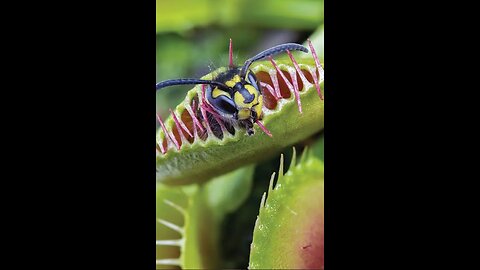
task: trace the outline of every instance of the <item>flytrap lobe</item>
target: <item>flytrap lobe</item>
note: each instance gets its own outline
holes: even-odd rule
[[[254,171],[254,166],[247,166],[215,178],[204,185],[174,186],[156,185],[156,269],[221,269],[222,265],[220,245],[221,241],[221,227],[227,217],[238,209],[247,199],[250,193],[253,181]]]
[[[203,232],[216,226],[211,216],[211,210],[205,201],[202,191],[197,188],[188,191],[184,190],[180,187],[169,188],[157,185],[156,198],[156,269],[214,269],[218,268],[215,233],[203,234]],[[202,249],[209,251],[209,256],[206,258],[202,256]]]
[[[324,71],[315,51],[313,44],[308,40],[308,48],[298,44],[288,43],[271,48],[249,59],[243,67],[235,67],[232,59],[232,47],[230,42],[229,66],[220,68],[204,76],[198,80],[188,79],[170,80],[157,84],[157,88],[176,84],[197,84],[186,95],[185,99],[175,109],[170,111],[170,115],[165,121],[157,114],[160,125],[156,138],[156,156],[157,181],[173,185],[179,185],[200,182],[250,163],[254,163],[269,157],[285,147],[301,141],[324,128],[324,105]],[[284,52],[284,56],[274,60],[272,56]],[[245,103],[245,108],[237,109]]]
[[[288,172],[284,173],[284,158],[281,154],[277,180],[274,185],[275,173],[271,176],[268,191],[264,193],[260,202],[259,212],[255,223],[250,252],[249,269],[324,269],[324,163],[305,149],[297,165],[296,160],[296,152],[294,147],[292,159]]]

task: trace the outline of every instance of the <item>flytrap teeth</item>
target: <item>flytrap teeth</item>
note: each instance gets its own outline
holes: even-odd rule
[[[162,259],[156,260],[156,265],[162,265],[177,266],[181,266],[180,259],[178,258],[170,258],[168,259]]]
[[[157,142],[157,151],[165,155],[169,149],[173,147],[180,151],[182,144],[194,143],[199,138],[205,140],[209,137],[216,137],[222,140],[228,132],[234,135],[236,126],[232,127],[229,123],[229,128],[233,129],[233,133],[227,128],[227,124],[222,117],[206,100],[206,85],[202,84],[201,87],[200,97],[192,100],[192,104],[186,104],[185,108],[192,121],[190,130],[175,111],[169,110],[173,120],[178,136],[175,136],[173,129],[168,131],[161,117],[157,114],[157,118],[164,134],[164,138],[161,142]],[[269,83],[260,81],[260,85],[264,91],[268,93],[274,105],[269,105],[275,107],[278,101],[285,98],[290,98],[286,94],[282,95],[282,91],[288,90],[290,94],[293,94],[300,114],[303,113],[300,95],[300,90],[309,87],[313,84],[321,100],[324,99],[320,84],[324,79],[324,71],[314,47],[310,39],[307,41],[316,66],[308,66],[302,69],[289,50],[285,51],[293,64],[293,68],[289,68],[285,73],[279,67],[276,61],[270,56],[268,57],[274,68],[267,72],[271,80]],[[230,38],[229,49],[229,67],[234,67],[233,60],[233,51],[232,41]],[[273,137],[272,133],[257,119],[256,123],[263,132],[269,136]],[[285,89],[280,87],[279,77],[283,80]],[[290,79],[284,74],[288,73]],[[311,76],[310,81],[306,76]],[[166,147],[164,144],[166,139]]]
[[[192,101],[192,106],[188,105],[186,106],[186,110],[187,110],[194,122],[194,130],[197,126],[200,130],[200,131],[204,132],[205,130],[203,126],[200,122],[200,121],[197,117],[195,113],[193,113],[193,111],[192,107],[195,108],[195,100]],[[195,110],[196,112],[196,109]]]
[[[176,146],[179,151],[180,147],[180,146],[176,139],[174,135],[169,133],[162,119],[159,114],[157,114],[157,118],[165,135],[165,139],[167,139],[167,150],[169,145],[168,141],[169,142],[171,142],[176,145]]]
[[[170,222],[163,219],[158,219],[158,222],[175,231],[176,231],[182,235],[184,235],[184,229],[181,227],[175,224]]]
[[[232,40],[230,37],[229,48],[229,67],[232,67],[230,68],[234,67],[233,60],[233,55],[232,44]]]
[[[280,74],[290,92],[290,93],[294,93],[297,100],[297,105],[298,103],[300,114],[301,112],[301,105],[299,101],[300,99],[299,100],[298,88],[296,92],[295,89],[292,84],[286,77],[284,73],[280,70],[276,62],[274,61],[272,57],[269,57],[270,60],[272,64],[277,71],[277,74]]]
[[[177,126],[177,128],[180,132],[180,126],[190,137],[194,137],[193,136],[189,130],[183,122],[184,121],[179,121],[176,114],[170,109],[170,112],[173,117],[174,120]],[[183,135],[183,132],[182,133]]]
[[[156,240],[156,245],[159,246],[182,246],[184,241],[182,240],[184,239],[173,239],[169,240]]]
[[[204,120],[204,124],[205,123],[208,135],[208,137],[212,136],[213,134],[213,132],[208,120],[206,110],[204,107],[205,106],[200,106],[200,108],[201,114]]]
[[[224,125],[223,121],[221,121],[221,116],[210,106],[206,104],[208,103],[203,103],[202,105],[206,111],[210,113],[214,118],[217,123],[219,124],[223,133],[227,132],[227,131]]]
[[[274,137],[273,136],[269,130],[258,120],[256,122],[258,126],[262,129],[262,131],[270,137]]]
[[[185,136],[181,130],[181,125],[178,119],[177,118],[176,114],[170,109],[170,112],[173,118],[176,128],[177,128],[177,132],[179,133],[182,144],[184,144],[187,140]],[[180,149],[181,145],[177,148]]]
[[[275,96],[276,100],[281,99],[282,97],[279,84],[278,81],[277,73],[276,69],[272,69],[269,73],[271,80],[272,81],[275,92]]]
[[[295,70],[297,71],[290,71],[290,77],[291,77],[294,88],[294,92],[298,107],[300,113],[302,113],[302,109],[300,96],[298,87],[297,78],[297,72],[301,74],[303,73],[297,69]],[[287,53],[294,64],[294,66],[297,64],[292,55],[290,51],[288,50],[287,49]]]
[[[176,210],[184,216],[185,216],[186,212],[186,210],[182,207],[176,204],[169,200],[165,199],[164,202],[165,204],[170,206]]]
[[[279,98],[276,96],[275,89],[271,88],[273,87],[268,84],[263,82],[260,82],[260,85],[265,89],[274,97],[275,101],[278,101]]]
[[[324,70],[320,64],[320,62],[313,45],[310,39],[308,39],[308,43],[314,60],[316,65],[317,70],[319,74],[319,77],[317,81],[316,76],[316,72],[313,72],[312,75],[314,75],[315,85],[317,89],[319,95],[322,100],[323,100],[323,96],[321,93],[320,85],[320,81],[324,79]]]

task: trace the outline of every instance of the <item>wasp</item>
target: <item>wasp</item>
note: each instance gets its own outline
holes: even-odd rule
[[[168,80],[160,82],[156,84],[156,90],[171,86],[178,85],[199,84],[206,85],[205,94],[205,98],[208,103],[226,122],[233,123],[237,123],[242,127],[246,128],[246,132],[249,136],[254,134],[253,124],[262,119],[263,99],[261,86],[255,75],[249,68],[251,64],[262,59],[284,52],[293,50],[300,51],[307,53],[308,49],[300,44],[290,43],[281,44],[265,50],[245,61],[244,65],[240,67],[234,65],[232,60],[231,39],[230,41],[230,61],[229,68],[225,71],[216,75],[212,80],[206,80],[187,78]]]

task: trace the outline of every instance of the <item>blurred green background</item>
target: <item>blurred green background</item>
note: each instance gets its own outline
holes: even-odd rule
[[[241,66],[246,59],[267,48],[286,42],[302,43],[315,32],[320,38],[316,39],[316,47],[322,48],[318,53],[322,63],[323,63],[323,27],[324,9],[323,0],[233,0],[229,1],[211,0],[157,0],[156,9],[156,81],[179,78],[199,78],[217,68],[228,65],[228,52],[229,38],[233,39],[234,63]],[[226,218],[222,227],[222,257],[226,268],[246,268],[248,264],[249,249],[252,238],[252,233],[261,197],[268,185],[272,172],[278,171],[279,158],[256,164],[252,192],[242,206]],[[157,91],[156,102],[156,109],[163,119],[167,118],[169,108],[173,108],[184,99],[186,92],[194,86],[174,86]],[[301,153],[305,145],[311,145],[313,152],[323,160],[323,134],[317,134],[314,138],[296,145],[297,153]],[[281,151],[286,155],[286,165],[290,162],[292,149],[288,148]]]

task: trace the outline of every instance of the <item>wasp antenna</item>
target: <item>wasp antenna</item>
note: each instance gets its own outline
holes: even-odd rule
[[[156,84],[156,90],[170,86],[178,85],[199,84],[206,84],[218,86],[227,89],[229,87],[222,83],[215,81],[208,80],[190,79],[175,79],[173,80],[168,80],[160,82]]]
[[[302,45],[294,43],[285,43],[287,44],[283,44],[275,46],[259,53],[253,57],[247,60],[242,68],[240,75],[240,77],[245,77],[247,71],[250,65],[254,62],[270,56],[272,56],[288,50],[291,51],[293,50],[302,51],[306,53],[308,52],[308,49]]]
[[[234,67],[233,60],[233,55],[232,44],[232,40],[230,37],[229,48],[229,67],[232,67],[230,68]]]

